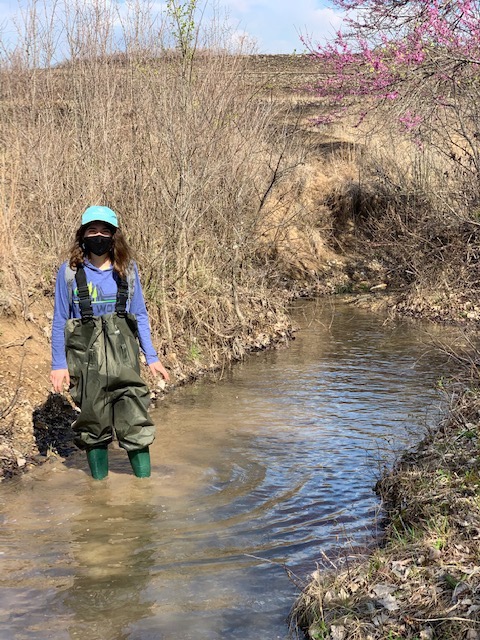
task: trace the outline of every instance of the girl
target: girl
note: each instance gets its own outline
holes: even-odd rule
[[[148,477],[150,473],[150,460],[149,447],[154,438],[154,426],[148,415],[149,389],[140,377],[138,341],[153,375],[161,374],[168,383],[170,375],[160,362],[152,344],[147,313],[136,265],[131,258],[131,252],[119,227],[116,213],[106,206],[90,206],[84,213],[71,250],[69,261],[62,264],[57,274],[52,332],[52,364],[51,381],[55,392],[62,393],[64,383],[70,386],[71,396],[81,411],[73,426],[75,433],[75,444],[86,452],[91,474],[96,479],[104,479],[108,473],[108,445],[113,439],[114,431],[121,447],[127,451],[132,468],[137,477]]]

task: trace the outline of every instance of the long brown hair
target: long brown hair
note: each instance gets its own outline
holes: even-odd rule
[[[127,270],[132,260],[132,252],[121,230],[112,228],[113,232],[112,241],[112,247],[110,251],[110,258],[115,272],[122,278],[127,278]],[[75,234],[75,238],[70,250],[69,267],[75,269],[81,264],[83,264],[87,255],[84,250],[84,246],[83,242],[85,231],[89,225],[87,224],[78,228]]]

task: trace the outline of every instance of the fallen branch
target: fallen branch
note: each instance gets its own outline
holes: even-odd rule
[[[23,371],[23,363],[26,355],[24,350],[21,360],[19,369],[17,387],[10,401],[5,409],[0,410],[0,420],[4,419],[10,414],[14,407],[17,401],[18,395],[21,388],[20,383]],[[24,342],[28,339],[27,337]]]
[[[24,346],[27,341],[33,337],[30,335],[22,339],[0,345],[0,348],[8,348],[18,346]]]

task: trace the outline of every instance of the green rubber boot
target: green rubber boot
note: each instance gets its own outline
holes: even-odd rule
[[[108,450],[107,446],[102,446],[87,450],[87,460],[90,468],[91,474],[94,479],[101,480],[105,478],[108,474]]]
[[[151,469],[149,447],[144,448],[139,450],[128,451],[128,456],[133,470],[136,477],[145,478],[150,477],[151,473]]]

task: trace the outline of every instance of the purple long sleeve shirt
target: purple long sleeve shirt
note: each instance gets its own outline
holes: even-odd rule
[[[55,293],[54,315],[52,326],[52,370],[67,369],[64,332],[66,323],[68,319],[81,317],[75,280],[73,284],[73,295],[70,303],[65,271],[66,273],[67,261],[60,266],[57,275]],[[117,285],[112,267],[105,270],[98,269],[89,262],[85,260],[85,273],[90,294],[94,316],[100,316],[114,312],[117,292]],[[152,342],[149,321],[136,264],[133,262],[135,282],[133,294],[127,305],[127,312],[134,314],[137,320],[140,346],[148,365],[159,360]]]

